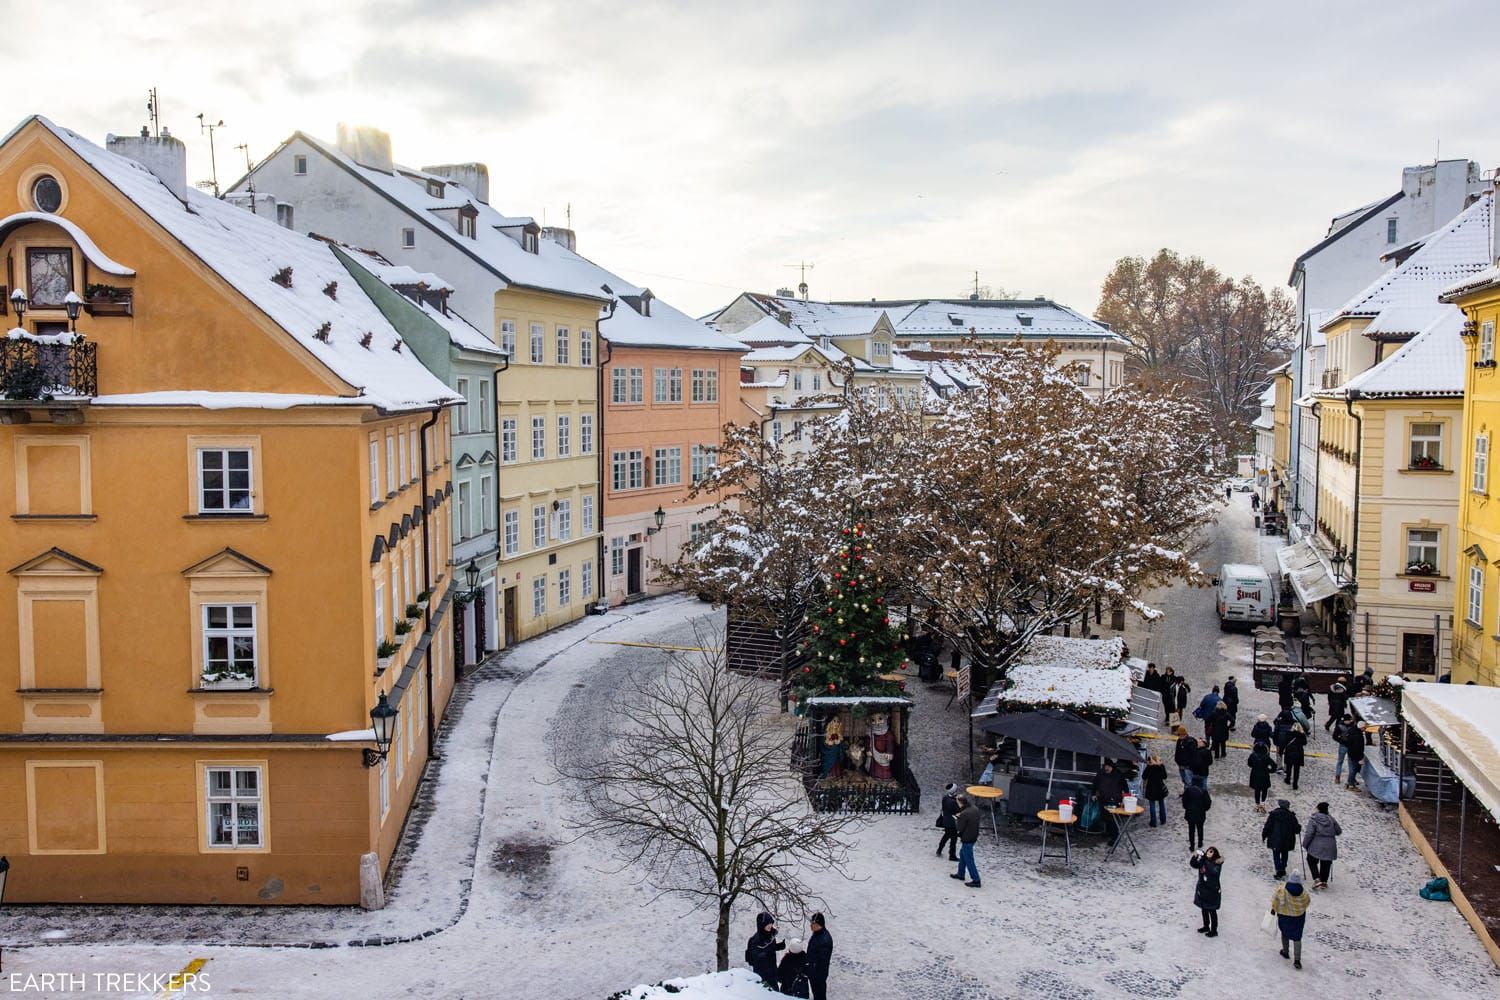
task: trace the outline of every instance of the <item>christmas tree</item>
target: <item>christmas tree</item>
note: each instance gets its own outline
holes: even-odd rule
[[[842,546],[826,591],[809,612],[810,635],[803,647],[809,655],[797,685],[803,696],[899,695],[904,689],[904,682],[883,681],[879,675],[896,672],[906,661],[899,632],[892,627],[882,578],[868,568],[869,544],[861,524],[843,530]]]

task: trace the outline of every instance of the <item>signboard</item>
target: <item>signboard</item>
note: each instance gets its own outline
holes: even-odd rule
[[[1429,580],[1408,580],[1409,592],[1434,593],[1436,589],[1436,582]]]
[[[971,692],[971,676],[969,664],[965,663],[960,667],[956,681],[956,691],[955,698],[961,704],[968,704]]]

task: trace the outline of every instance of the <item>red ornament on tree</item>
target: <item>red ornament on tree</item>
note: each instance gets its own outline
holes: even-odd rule
[[[828,689],[831,693],[837,690],[836,684],[830,682],[828,685]]]

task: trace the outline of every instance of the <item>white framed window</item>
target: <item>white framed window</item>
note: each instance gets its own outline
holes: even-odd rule
[[[544,416],[532,416],[532,444],[531,451],[533,460],[542,460],[546,458],[546,420]]]
[[[873,355],[877,358],[889,358],[891,346],[889,342],[882,340],[876,340],[873,344]]]
[[[668,368],[656,367],[653,373],[653,403],[664,403],[668,401]]]
[[[1388,245],[1392,245],[1397,242],[1398,234],[1398,218],[1387,218],[1386,240]]]
[[[532,323],[529,328],[530,336],[530,363],[535,364],[544,364],[544,345],[545,329],[542,323]]]
[[[803,379],[802,372],[799,370],[792,373],[792,387],[794,391],[801,391],[803,387]]]
[[[1489,434],[1485,433],[1475,434],[1474,443],[1474,453],[1471,480],[1471,490],[1478,493],[1487,493],[1488,455]]]
[[[1407,529],[1407,572],[1437,573],[1439,569],[1439,548],[1440,534],[1438,529],[1420,529]]]
[[[682,448],[676,447],[655,448],[653,458],[653,485],[659,486],[670,485],[680,485],[682,481]]]
[[[632,404],[644,402],[644,369],[640,367],[629,367],[628,372],[629,392],[627,401]]]
[[[461,541],[473,535],[471,518],[472,488],[470,481],[459,481],[457,494],[458,498],[457,509],[458,536]]]
[[[558,608],[566,608],[571,602],[571,571],[567,567],[558,571]]]
[[[709,537],[708,527],[706,522],[695,522],[690,525],[689,536],[690,545],[695,548],[700,547]]]
[[[817,392],[822,390],[822,376],[820,372],[813,372],[811,379],[811,385],[812,391]]]
[[[558,414],[557,419],[557,457],[569,457],[571,453],[571,417],[567,414]]]
[[[1484,572],[1482,566],[1470,566],[1468,584],[1466,618],[1472,624],[1476,626],[1482,626]]]
[[[628,378],[627,369],[621,367],[611,368],[611,404],[622,405],[627,402],[628,392]]]
[[[415,248],[416,244],[416,232],[414,227],[406,227],[401,229],[401,247],[408,249]]]
[[[545,548],[547,541],[547,507],[543,505],[534,505],[532,509],[533,531],[533,538],[532,545],[533,549],[540,549]]]
[[[1414,422],[1410,424],[1409,468],[1442,468],[1441,451],[1443,425],[1438,422]]]
[[[503,464],[513,464],[518,460],[517,421],[515,417],[504,417],[501,422],[501,460]]]
[[[594,571],[594,566],[592,561],[585,561],[581,566],[581,596],[586,601],[592,599],[594,595],[593,579]]]
[[[613,537],[610,542],[610,568],[612,576],[619,576],[625,573],[625,541],[623,537]]]
[[[487,432],[491,429],[490,380],[481,378],[478,382],[478,399],[479,417],[478,422],[481,432]]]
[[[713,446],[701,445],[694,445],[691,449],[690,457],[691,461],[691,481],[695,484],[702,481],[713,467],[716,450]]]
[[[614,490],[618,491],[643,488],[645,484],[644,479],[644,455],[641,449],[613,451],[611,459],[612,483]]]
[[[718,402],[718,369],[693,369],[691,379],[691,402],[696,403]]]
[[[773,443],[779,444],[782,440],[783,436],[783,426],[781,420],[774,420],[771,426]]]
[[[556,538],[561,541],[571,540],[572,534],[572,512],[571,499],[563,499],[558,501],[558,506],[554,516],[555,520],[554,529]]]
[[[465,214],[460,216],[459,223],[459,231],[462,236],[472,239],[476,237],[477,227],[477,221],[475,216]]]
[[[594,344],[592,331],[585,329],[581,329],[579,335],[579,362],[581,366],[592,367],[594,363]]]
[[[534,577],[532,584],[532,614],[533,618],[539,618],[545,615],[547,598],[547,580],[545,576]]]
[[[202,608],[203,678],[205,682],[233,686],[253,687],[256,681],[257,663],[256,611],[254,604],[203,604]]]
[[[585,493],[581,498],[581,511],[582,533],[586,535],[593,534],[595,530],[594,515],[594,495]]]
[[[1081,387],[1088,387],[1090,384],[1091,370],[1087,365],[1077,365],[1074,370],[1075,383]]]
[[[418,425],[411,425],[408,429],[407,435],[410,460],[410,478],[414,481],[420,478],[421,470],[421,455]]]
[[[501,349],[514,361],[517,343],[516,330],[516,324],[514,320],[502,320],[500,326],[501,333],[500,344]]]
[[[260,848],[264,842],[263,813],[263,776],[261,767],[206,767],[204,771],[206,783],[205,798],[207,812],[208,848],[215,849]]]
[[[380,774],[380,787],[379,792],[380,814],[382,821],[389,811],[390,801],[390,791],[391,779],[388,759],[382,759],[379,766]]]
[[[385,588],[383,583],[377,583],[374,588],[374,639],[377,647],[388,638],[385,622]]]
[[[480,521],[483,531],[490,531],[493,527],[493,515],[492,476],[484,475],[479,478],[479,495]]]
[[[555,334],[556,364],[561,365],[570,364],[570,332],[567,327],[557,326]]]
[[[515,556],[520,552],[519,537],[519,511],[507,510],[504,514],[504,552],[506,556]]]
[[[386,476],[387,496],[393,496],[398,489],[397,468],[397,448],[394,430],[388,430],[386,434]]]
[[[469,378],[464,377],[457,377],[455,383],[456,392],[463,397],[463,402],[457,411],[456,421],[457,425],[456,432],[460,434],[468,433],[470,420]]]
[[[380,501],[384,498],[380,488],[380,472],[379,439],[377,435],[371,435],[369,441],[369,493],[371,506]]]
[[[1478,352],[1478,361],[1483,362],[1491,362],[1495,360],[1495,320],[1488,320],[1481,324]]]
[[[395,782],[398,786],[404,775],[406,736],[406,726],[410,716],[404,711],[405,705],[401,704],[398,708],[398,717],[391,749],[390,756],[395,762]]]
[[[594,423],[594,414],[584,413],[580,415],[580,454],[592,454],[594,450],[594,437],[593,433]]]
[[[411,468],[411,457],[409,452],[407,435],[398,430],[397,437],[399,456],[399,474],[398,487],[403,486],[412,478],[410,474]]]
[[[307,175],[308,171],[308,156],[299,154],[293,156],[293,169],[294,175],[301,176]]]
[[[248,449],[198,449],[199,511],[203,513],[250,513],[253,509],[252,452]]]

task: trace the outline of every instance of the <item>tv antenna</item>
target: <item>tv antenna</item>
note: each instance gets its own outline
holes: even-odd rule
[[[204,113],[200,113],[196,116],[200,123],[200,134],[207,132],[210,141],[211,173],[212,177],[211,184],[216,198],[220,197],[220,188],[217,180],[215,142],[215,131],[220,128],[226,127],[222,119],[215,122],[207,121]]]
[[[801,297],[805,302],[809,297],[809,287],[806,281],[806,272],[814,268],[814,264],[808,262],[802,261],[796,264],[782,265],[785,267],[799,269],[799,281],[798,290]]]
[[[160,123],[159,102],[157,88],[153,86],[149,89],[146,107],[151,124],[153,135],[159,137],[161,132]]]
[[[242,152],[244,156],[246,164],[246,173],[247,189],[250,194],[254,195],[253,166],[247,143],[236,144],[234,148]]]

